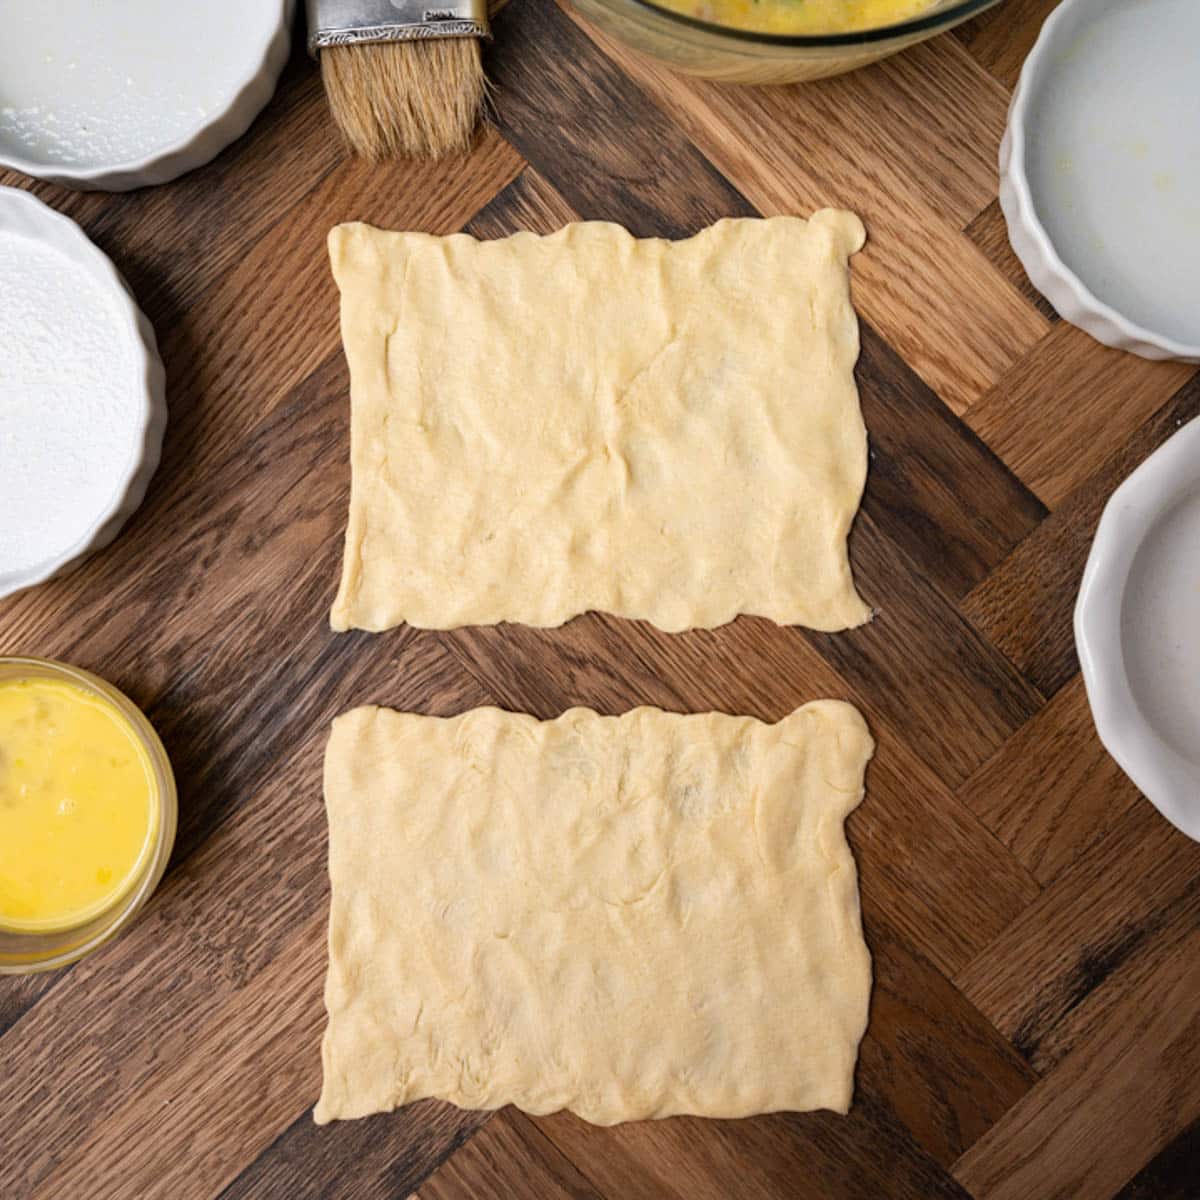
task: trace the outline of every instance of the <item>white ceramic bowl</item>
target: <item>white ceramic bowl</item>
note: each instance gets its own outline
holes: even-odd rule
[[[212,159],[244,132],[269,100],[288,57],[294,0],[209,0],[175,3],[152,0],[54,0],[50,3],[0,3],[0,164],[68,187],[119,191],[166,182]]]
[[[82,414],[72,424],[60,419],[54,431],[54,452],[65,460],[77,457],[87,471],[100,441],[114,448],[110,456],[117,465],[96,474],[93,501],[74,523],[64,514],[62,527],[76,531],[64,545],[49,536],[44,557],[23,553],[8,562],[0,551],[0,597],[50,578],[76,559],[108,544],[141,502],[158,462],[167,417],[163,370],[153,330],[114,265],[73,222],[22,190],[0,187],[0,249],[9,270],[18,274],[27,257],[30,271],[50,272],[47,286],[27,320],[38,328],[14,338],[10,327],[0,378],[14,392],[1,397],[8,425],[0,427],[0,501],[6,507],[0,521],[26,519],[36,531],[37,512],[14,518],[20,496],[17,472],[37,469],[29,466],[42,444],[20,424],[29,418],[31,404],[22,405],[22,394],[31,391],[30,375],[41,372],[40,359],[48,360],[45,372],[46,407],[62,400],[54,391],[71,367],[52,360],[59,348],[53,316],[48,320],[46,295],[55,295],[55,263],[60,263],[64,279],[83,277],[87,292],[74,298],[96,321],[90,329],[65,328],[64,340],[110,355],[121,371],[105,394],[116,398],[105,410],[102,430]],[[0,335],[6,323],[26,321],[23,291],[18,285],[2,298],[6,309],[0,312]],[[88,361],[88,371],[108,372],[108,361]],[[94,298],[104,307],[101,313],[91,304]],[[16,493],[3,499],[6,486]]]
[[[1014,93],[1000,155],[1000,200],[1013,247],[1031,279],[1063,317],[1106,344],[1147,357],[1200,361],[1200,76],[1200,3],[1192,0],[1065,0],[1046,21]]]
[[[1104,511],[1089,557],[1075,613],[1076,642],[1095,725],[1105,746],[1136,785],[1178,829],[1200,841],[1200,421],[1188,423],[1119,486]]]

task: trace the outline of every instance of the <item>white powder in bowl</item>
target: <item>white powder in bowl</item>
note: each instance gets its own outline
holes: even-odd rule
[[[71,550],[118,501],[140,448],[146,401],[133,334],[113,298],[81,267],[52,248],[19,235],[0,231],[0,575],[34,568]]]

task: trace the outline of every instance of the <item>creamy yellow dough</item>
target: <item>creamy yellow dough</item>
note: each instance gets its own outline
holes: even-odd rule
[[[358,223],[333,229],[329,243],[352,382],[352,491],[342,579],[331,617],[333,628],[381,630],[400,623],[439,628],[507,621],[551,627],[591,608],[649,621],[668,631],[717,626],[744,612],[827,631],[858,625],[870,616],[852,583],[845,542],[861,495],[867,464],[866,436],[853,377],[859,337],[848,288],[848,258],[865,239],[861,222],[851,213],[822,210],[810,219],[724,220],[685,241],[639,240],[612,223],[580,222],[544,238],[526,232],[498,241],[383,232]]]
[[[683,1113],[727,1118],[774,1110],[849,1109],[857,1050],[867,1019],[871,971],[861,931],[855,866],[842,826],[859,801],[873,742],[858,711],[842,702],[808,704],[775,725],[718,714],[679,716],[644,707],[614,719],[576,708],[551,722],[484,708],[447,720],[361,707],[335,720],[324,763],[332,892],[323,1090],[314,1115],[318,1123],[383,1111],[427,1096],[485,1110],[511,1103],[533,1114],[566,1108],[599,1125]]]
[[[665,7],[715,24],[783,35],[815,35],[862,31],[900,22],[919,15],[934,6],[934,0],[655,0]]]

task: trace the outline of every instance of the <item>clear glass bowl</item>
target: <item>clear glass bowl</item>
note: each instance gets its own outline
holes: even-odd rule
[[[173,772],[164,747],[146,717],[127,697],[102,679],[82,669],[45,659],[0,656],[0,681],[17,678],[44,678],[72,684],[93,696],[116,714],[141,744],[151,765],[159,818],[156,841],[133,882],[108,908],[81,924],[67,929],[42,932],[20,931],[0,926],[0,974],[24,974],[60,967],[81,958],[125,929],[150,897],[164,873],[173,847],[177,824],[177,796]]]
[[[812,36],[790,36],[753,32],[722,26],[667,10],[649,0],[570,0],[581,13],[610,35],[680,71],[718,81],[758,84],[800,82],[842,73],[872,63],[946,30],[987,9],[1000,0],[940,0],[918,17],[886,26],[849,33]]]

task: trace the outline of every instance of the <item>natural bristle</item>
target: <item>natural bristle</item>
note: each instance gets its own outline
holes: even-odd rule
[[[486,87],[478,37],[460,37],[329,47],[321,52],[322,76],[333,116],[353,151],[375,162],[395,157],[436,158],[468,150],[484,107]]]

